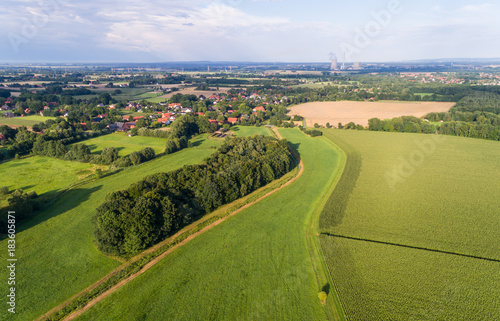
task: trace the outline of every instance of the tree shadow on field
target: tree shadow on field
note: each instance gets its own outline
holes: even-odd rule
[[[21,162],[17,163],[11,163],[10,162],[9,167],[16,167],[23,166],[29,164],[28,162]]]
[[[204,141],[205,140],[197,140],[195,141],[191,141],[192,147],[197,147],[201,146]]]
[[[77,207],[82,203],[88,200],[93,193],[101,189],[102,185],[101,185],[86,189],[82,188],[73,189],[66,192],[62,192],[62,195],[58,193],[60,191],[51,191],[50,195],[46,195],[47,193],[42,194],[41,197],[50,196],[55,199],[48,199],[46,203],[42,205],[41,209],[33,212],[30,216],[23,219],[19,219],[22,217],[22,213],[16,212],[16,233],[26,230]],[[5,230],[3,227],[1,230],[0,241],[6,238]],[[4,222],[8,215],[2,213],[0,221]],[[81,215],[85,215],[87,213],[80,213]],[[100,204],[96,204],[97,207]],[[3,226],[7,226],[4,223]]]
[[[22,189],[24,191],[25,191],[36,186],[37,185],[27,185],[19,188]]]
[[[289,141],[288,142],[289,145],[295,153],[295,156],[298,157],[299,162],[301,158],[301,156],[299,151],[300,143],[293,143]]]

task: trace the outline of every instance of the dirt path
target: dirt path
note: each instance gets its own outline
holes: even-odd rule
[[[304,173],[304,165],[298,154],[294,150],[290,148],[291,152],[299,163],[299,171],[296,176],[278,188],[268,193],[254,201],[247,204],[225,217],[218,220],[199,231],[191,235],[154,259],[145,265],[141,270],[118,283],[92,300],[80,309],[67,316],[64,320],[73,320],[104,299],[137,277],[144,273],[178,248],[187,243],[196,237],[202,234],[258,202],[259,202],[296,181]],[[82,291],[60,305],[54,308],[36,320],[43,320],[50,315],[62,309],[72,301],[78,297],[90,291],[106,281],[112,276],[143,257],[164,245],[170,242],[178,236],[197,225],[214,216],[216,214],[212,214],[201,220],[190,225],[164,241],[138,255],[131,260],[110,273],[102,279],[86,289]],[[272,128],[280,140],[282,137],[276,128]],[[218,211],[213,213],[217,213],[235,204],[228,204]],[[239,200],[241,202],[248,198],[249,196]]]

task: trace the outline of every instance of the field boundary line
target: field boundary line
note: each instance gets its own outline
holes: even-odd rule
[[[381,241],[363,238],[343,235],[340,235],[324,232],[320,234],[322,235],[346,239],[366,242],[400,247],[413,249],[426,251],[444,254],[457,256],[475,259],[478,259],[487,261],[500,263],[500,259],[496,259],[467,254],[449,251],[428,248],[403,244],[384,241]]]
[[[85,312],[93,306],[151,268],[175,250],[201,234],[202,234],[242,211],[259,202],[296,181],[304,173],[304,166],[301,158],[296,158],[296,162],[298,167],[298,172],[292,178],[260,197],[238,208],[229,214],[222,217],[198,231],[188,236],[151,260],[140,268],[138,272],[132,274],[109,288],[82,306],[63,318],[63,320],[72,320]],[[151,248],[141,253],[128,262],[119,267],[100,280],[35,320],[44,320],[53,314],[61,310],[83,295],[94,289],[114,275],[125,269],[127,267],[164,246],[167,246],[185,233],[194,229],[204,222],[219,215],[225,211],[235,206],[234,202],[226,205],[196,222],[183,229],[167,239]],[[241,205],[253,195],[266,189],[266,185],[263,188],[236,201],[236,205]],[[282,180],[287,178],[287,175],[269,184],[277,184]],[[289,147],[294,157],[298,157],[294,151]]]

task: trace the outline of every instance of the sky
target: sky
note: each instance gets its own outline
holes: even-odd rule
[[[340,62],[344,59],[348,62],[379,62],[447,58],[500,58],[500,5],[498,1],[450,0],[348,0],[342,1],[292,0],[109,0],[3,0],[0,10],[0,63],[38,62],[61,63],[205,61],[300,62],[327,62],[335,54]]]

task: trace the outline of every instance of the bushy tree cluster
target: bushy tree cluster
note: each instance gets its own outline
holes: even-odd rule
[[[251,138],[236,138],[228,140],[201,165],[188,166],[172,172],[156,174],[148,177],[125,190],[110,194],[105,202],[99,207],[93,220],[96,244],[102,252],[119,255],[131,255],[152,245],[201,216],[224,204],[231,202],[250,193],[287,173],[291,168],[291,159],[286,140],[281,141],[270,137],[256,136]]]
[[[166,144],[165,154],[170,154],[188,147],[188,141],[185,136],[181,136],[183,137],[169,139]]]
[[[490,124],[481,123],[477,122],[457,122],[453,121],[451,122],[442,124],[439,129],[439,133],[441,134],[473,138],[477,138],[500,141],[500,126],[494,126]]]
[[[416,117],[412,116],[404,116],[400,117],[396,117],[392,119],[388,120],[382,120],[375,118],[369,119],[368,124],[368,129],[374,131],[402,132],[417,133],[434,133],[437,131],[436,126],[428,122]]]
[[[139,128],[137,131],[137,135],[140,136],[152,137],[161,138],[168,138],[170,134],[169,133],[168,131],[160,130],[156,129],[156,130],[149,129],[144,127],[143,128]],[[134,130],[131,131],[134,132]]]
[[[80,141],[87,138],[102,134],[102,131],[85,132],[80,128],[70,125],[65,119],[58,119],[56,120],[48,120],[44,123],[38,124],[32,127],[36,131],[46,131],[43,133],[37,133],[30,131],[25,127],[21,127],[16,129],[10,129],[6,126],[0,127],[0,131],[7,139],[7,154],[12,157],[17,154],[21,155],[30,153],[32,152],[37,155],[44,155],[58,157],[62,157],[65,153],[61,147],[67,145]],[[58,147],[58,151],[56,154],[52,150]]]
[[[310,130],[304,129],[303,128],[303,132],[308,135],[312,137],[315,137],[322,136],[323,133],[319,130],[315,129]]]
[[[22,189],[18,189],[13,192],[8,200],[8,210],[16,211],[16,217],[18,220],[22,220],[30,216],[34,211],[39,209],[40,205],[37,199],[38,195],[34,190],[26,194]]]

